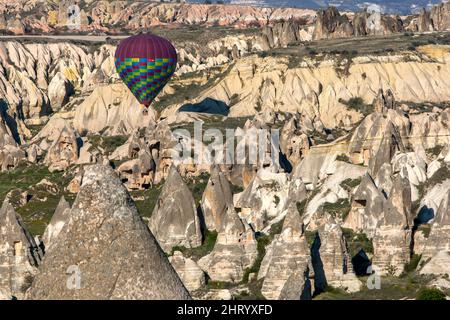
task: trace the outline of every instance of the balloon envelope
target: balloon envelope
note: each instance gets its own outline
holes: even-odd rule
[[[133,36],[121,41],[115,53],[115,64],[117,71],[124,82],[136,97],[140,103],[148,107],[169,80],[175,71],[177,62],[177,54],[173,45],[167,40],[161,37],[151,34],[142,34]]]

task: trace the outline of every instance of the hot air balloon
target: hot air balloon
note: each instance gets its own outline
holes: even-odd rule
[[[140,103],[144,105],[148,108],[152,102],[169,80],[175,71],[177,62],[177,54],[173,45],[167,40],[161,37],[151,34],[141,34],[124,39],[119,45],[115,54],[115,64],[117,71],[124,82]]]

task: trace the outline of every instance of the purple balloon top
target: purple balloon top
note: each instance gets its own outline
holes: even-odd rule
[[[157,58],[172,58],[177,62],[177,53],[173,45],[167,40],[163,38],[150,33],[145,34],[141,34],[129,37],[121,41],[116,51],[115,56],[119,58],[145,58],[153,60]]]

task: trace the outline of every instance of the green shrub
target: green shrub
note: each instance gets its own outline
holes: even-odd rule
[[[258,273],[263,259],[266,253],[266,247],[271,241],[270,236],[263,235],[265,236],[259,236],[257,239],[257,250],[258,254],[256,259],[252,267],[246,269],[243,278],[242,283],[245,284],[249,282],[249,275],[252,273]]]
[[[310,231],[306,230],[305,232],[305,236],[309,247],[313,247],[312,246],[316,238],[317,234],[317,232]]]
[[[280,202],[280,199],[276,194],[274,197],[275,204],[277,207]]]
[[[339,102],[345,105],[350,109],[355,110],[362,113],[365,117],[366,116],[370,114],[374,111],[373,105],[369,104],[366,104],[362,98],[360,97],[353,97],[348,100],[340,99],[339,98]]]
[[[296,204],[298,212],[299,212],[299,213],[301,217],[304,213],[305,208],[306,208],[307,201],[306,199],[301,202],[297,202]]]
[[[357,233],[352,230],[353,229],[342,228],[342,231],[347,243],[349,252],[352,257],[356,255],[361,249],[365,251],[364,252],[369,254],[373,254],[374,250],[372,241],[368,239],[367,235],[363,233]]]
[[[171,255],[176,251],[182,252],[185,257],[188,257],[194,260],[197,260],[205,256],[210,253],[213,249],[215,245],[217,238],[218,233],[216,231],[212,231],[206,230],[205,232],[203,244],[201,246],[193,248],[188,248],[181,246],[176,246],[172,248]]]
[[[244,188],[240,186],[236,186],[236,185],[231,184],[230,183],[231,189],[232,194],[238,194],[244,191]]]
[[[413,254],[409,263],[405,265],[405,267],[404,272],[408,273],[416,270],[421,258],[421,255]]]
[[[419,300],[446,300],[446,295],[440,290],[436,288],[428,288],[420,291],[416,299]]]
[[[215,281],[209,280],[207,284],[207,288],[210,289],[228,289],[234,286],[233,285],[232,283],[231,283],[219,281]]]
[[[347,179],[343,181],[340,185],[342,187],[348,191],[352,191],[355,187],[359,186],[361,182],[361,179],[359,178],[357,179]]]
[[[348,199],[340,199],[335,203],[331,203],[327,202],[323,205],[324,211],[328,212],[329,213],[335,217],[339,217],[339,216],[344,220],[348,215],[351,209],[351,207],[350,203]]]
[[[385,270],[387,274],[387,275],[392,277],[396,276],[398,269],[397,267],[389,263],[386,267]]]
[[[348,100],[348,105],[350,108],[357,109],[361,109],[364,105],[364,100],[360,97],[353,97]]]
[[[429,224],[422,224],[417,227],[417,231],[418,231],[422,232],[424,237],[427,238],[429,237],[431,230],[431,225]]]
[[[434,156],[438,156],[442,151],[444,147],[443,145],[436,145],[435,147],[427,149],[426,152]]]
[[[346,162],[347,163],[351,163],[350,158],[345,154],[341,154],[337,156],[336,159],[338,161]]]
[[[188,186],[192,193],[196,204],[197,206],[201,202],[203,195],[205,189],[208,183],[211,174],[203,172],[200,176],[196,177],[191,180],[186,181]]]
[[[162,189],[162,185],[154,186],[146,190],[130,191],[130,193],[134,199],[135,204],[141,216],[149,218],[152,214]]]

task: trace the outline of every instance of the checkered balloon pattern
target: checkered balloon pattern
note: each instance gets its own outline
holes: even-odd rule
[[[116,57],[115,62],[116,68],[120,76],[127,85],[131,91],[141,103],[147,106],[151,103],[168,81],[175,71],[174,58],[158,58],[153,60],[145,58],[122,58]]]
[[[115,64],[117,71],[124,82],[140,103],[148,107],[166,84],[174,73],[177,65],[177,53],[175,48],[168,40],[150,33],[145,34],[139,34],[122,40],[115,52]]]

